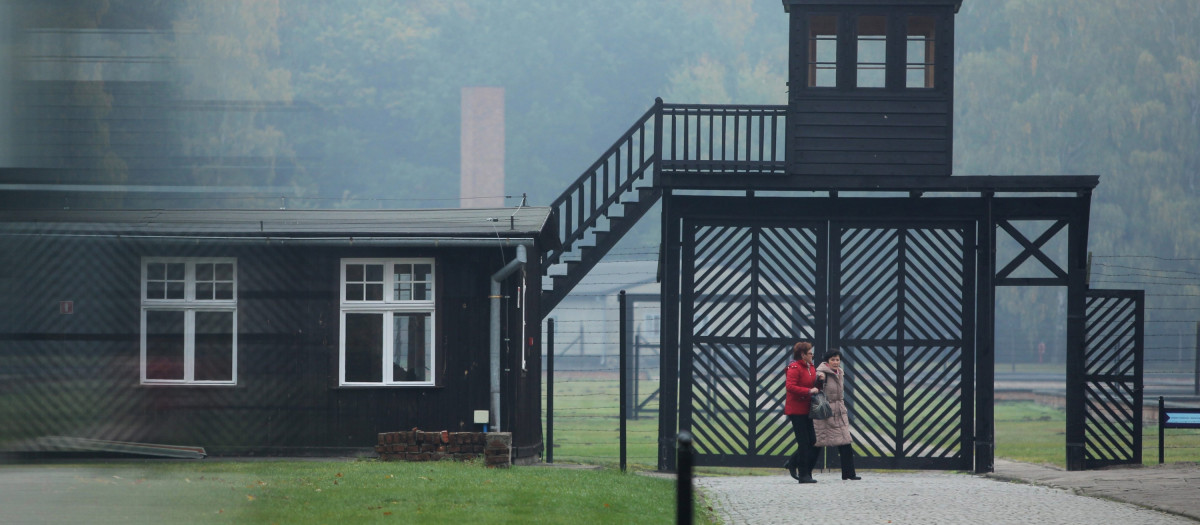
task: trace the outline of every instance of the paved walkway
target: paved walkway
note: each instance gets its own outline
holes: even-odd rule
[[[1116,467],[1102,470],[1080,471],[1070,471],[997,459],[994,472],[986,475],[990,478],[1022,482],[1067,490],[1077,494],[1111,499],[1189,517],[1200,522],[1200,463],[1172,463],[1147,467]]]
[[[1162,525],[1197,523],[1200,519],[1200,467],[1195,464],[1174,465],[1166,468],[1138,468],[1080,472],[1069,472],[1033,465],[997,461],[996,472],[985,476],[935,472],[861,472],[862,481],[841,481],[839,472],[816,474],[817,484],[798,485],[783,471],[777,476],[700,477],[695,482],[727,524],[803,523],[908,524],[955,524],[968,523],[1053,525],[1057,524],[1102,523]]]

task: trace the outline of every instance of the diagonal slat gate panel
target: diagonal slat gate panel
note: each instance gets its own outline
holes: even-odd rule
[[[750,327],[750,304],[739,299],[748,296],[751,283],[737,270],[749,266],[749,232],[743,229],[727,227],[700,228],[697,232],[697,248],[705,256],[697,262],[694,273],[695,287],[695,311],[692,317],[694,333],[707,336],[748,336]]]
[[[845,379],[852,424],[856,453],[860,456],[881,458],[896,456],[899,452],[895,436],[900,423],[898,416],[901,412],[901,385],[893,379],[899,374],[899,357],[894,346],[868,346],[842,345],[841,350],[847,358],[845,365],[848,374]],[[849,356],[856,356],[852,371],[849,362]]]
[[[893,468],[970,468],[971,452],[963,450],[971,435],[969,404],[973,401],[973,371],[964,356],[974,351],[966,323],[975,315],[968,291],[974,288],[974,269],[969,262],[968,248],[974,245],[973,229],[969,227],[846,223],[834,223],[830,257],[831,345],[841,347],[847,371],[847,386],[856,450],[865,466]]]
[[[1087,290],[1086,295],[1084,358],[1084,468],[1090,469],[1119,464],[1142,464],[1142,392],[1144,292],[1140,290]]]
[[[912,225],[846,223],[819,221],[798,225],[754,221],[709,223],[685,220],[682,227],[680,358],[680,428],[693,432],[699,465],[773,466],[794,447],[789,426],[783,413],[783,372],[795,340],[812,340],[819,349],[840,345],[848,365],[847,385],[857,450],[865,467],[906,468],[970,468],[973,459],[964,444],[969,442],[974,370],[963,356],[975,350],[966,332],[973,315],[974,266],[967,247],[975,245],[973,228],[947,223]],[[825,232],[836,233],[831,246]]]
[[[758,249],[759,299],[757,313],[757,336],[764,338],[795,339],[811,339],[815,337],[813,320],[815,315],[814,306],[811,300],[812,291],[818,289],[813,261],[817,261],[815,231],[790,228],[761,228],[759,237],[760,241]]]
[[[958,370],[960,349],[953,347],[921,347],[913,349],[913,355],[919,360],[917,366],[910,367],[905,379],[905,390],[907,394],[907,406],[910,417],[906,418],[908,426],[905,457],[955,458],[957,454],[960,435],[960,403],[963,396],[961,376]]]
[[[964,270],[961,264],[955,265],[954,261],[961,261],[962,240],[961,233],[953,230],[910,230],[908,243],[905,286],[905,326],[907,339],[932,341],[937,340],[951,341],[960,340],[963,334]]]
[[[794,443],[791,428],[783,414],[784,397],[782,372],[790,361],[791,343],[787,344],[763,345],[757,346],[759,366],[756,381],[760,386],[753,413],[759,418],[756,424],[756,447],[753,453],[758,456],[773,458],[791,453]]]
[[[749,222],[738,225],[689,223],[683,228],[683,271],[681,275],[681,374],[688,378],[680,384],[680,426],[693,432],[698,465],[730,465],[775,466],[776,458],[789,452],[793,445],[790,428],[783,414],[783,371],[790,358],[790,347],[797,340],[814,340],[820,336],[816,328],[823,325],[824,283],[819,271],[820,257],[824,257],[823,228]]]
[[[840,286],[838,319],[842,321],[840,329],[844,340],[890,340],[894,338],[898,319],[898,282],[895,278],[894,269],[897,263],[898,236],[896,230],[850,230],[843,233],[841,240],[840,274],[842,279]]]

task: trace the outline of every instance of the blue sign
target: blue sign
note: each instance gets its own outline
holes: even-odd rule
[[[1177,410],[1165,410],[1165,418],[1163,422],[1163,427],[1168,428],[1200,428],[1200,410],[1194,409]]]

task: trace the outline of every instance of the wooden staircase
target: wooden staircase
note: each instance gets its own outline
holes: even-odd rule
[[[656,137],[656,130],[660,130],[662,102],[660,98],[653,107],[649,110],[551,204],[553,220],[557,222],[560,245],[544,248],[541,257],[543,274],[547,277],[541,297],[541,312],[543,319],[563,299],[661,197],[662,191],[652,185],[659,165],[661,139]]]
[[[660,98],[654,104],[550,205],[558,236],[558,245],[543,247],[540,259],[544,288],[541,294],[541,318],[545,318],[610,250],[663,197],[664,185],[683,188],[689,178],[711,180],[715,177],[727,180],[736,187],[741,179],[760,177],[776,178],[784,175],[783,147],[786,106],[664,104]]]

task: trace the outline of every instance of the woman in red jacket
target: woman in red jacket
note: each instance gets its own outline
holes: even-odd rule
[[[793,345],[792,354],[793,360],[786,369],[786,394],[784,411],[792,427],[797,445],[797,450],[785,465],[792,477],[803,483],[817,483],[812,477],[813,466],[821,450],[814,446],[815,438],[813,422],[809,417],[810,397],[818,391],[816,368],[813,363],[814,350],[811,344],[806,342],[798,342]]]

